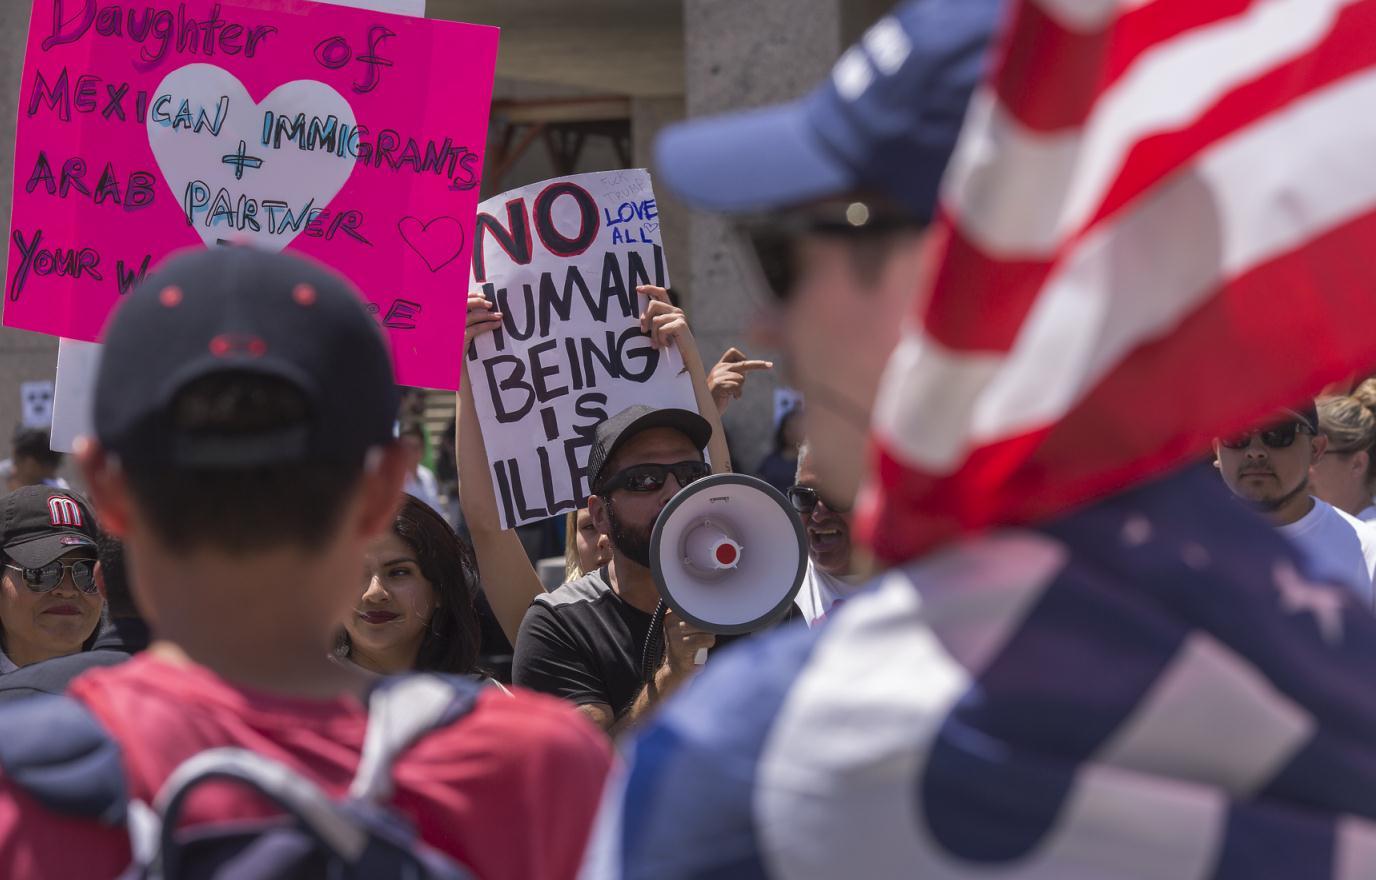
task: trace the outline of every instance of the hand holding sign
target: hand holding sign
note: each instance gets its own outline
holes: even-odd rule
[[[649,296],[650,300],[640,317],[640,330],[650,336],[651,344],[656,348],[667,348],[684,335],[692,337],[683,310],[671,304],[668,298],[666,289],[654,286],[645,285],[637,288],[638,293]]]
[[[468,297],[465,333],[465,341],[470,345],[481,336],[499,329],[502,323],[502,313],[496,310],[495,305],[489,301],[480,293],[470,293]]]

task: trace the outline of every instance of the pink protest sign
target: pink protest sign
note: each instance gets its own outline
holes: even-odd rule
[[[240,243],[277,250],[288,247],[335,267],[361,288],[392,341],[399,383],[449,389],[457,388],[470,257],[498,39],[497,29],[291,0],[35,0],[19,103],[14,199],[4,314],[4,325],[95,342],[120,297],[167,254],[185,247]]]

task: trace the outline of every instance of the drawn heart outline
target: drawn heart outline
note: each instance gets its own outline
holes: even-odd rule
[[[461,256],[464,243],[463,225],[455,217],[441,216],[424,223],[418,218],[407,216],[398,222],[398,229],[402,239],[425,263],[433,274]]]

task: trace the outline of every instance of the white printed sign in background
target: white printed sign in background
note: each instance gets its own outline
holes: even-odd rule
[[[638,324],[648,299],[635,291],[638,284],[669,285],[660,237],[658,211],[647,170],[634,169],[573,175],[509,191],[480,203],[475,235],[472,290],[481,290],[503,315],[502,328],[474,341],[464,360],[464,381],[470,381],[488,455],[503,528],[534,522],[582,507],[589,492],[586,464],[596,425],[635,403],[697,411],[693,387],[677,348],[655,349]]]
[[[49,428],[53,417],[54,382],[49,381],[32,381],[21,383],[21,418],[23,426],[29,428]]]

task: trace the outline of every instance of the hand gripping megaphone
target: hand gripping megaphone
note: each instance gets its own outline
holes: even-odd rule
[[[658,517],[652,534],[650,560],[653,578],[664,601],[681,617],[704,631],[726,635],[747,633],[761,628],[781,617],[792,604],[806,572],[807,545],[800,518],[784,496],[770,485],[753,477],[727,473],[700,478],[674,496]]]

